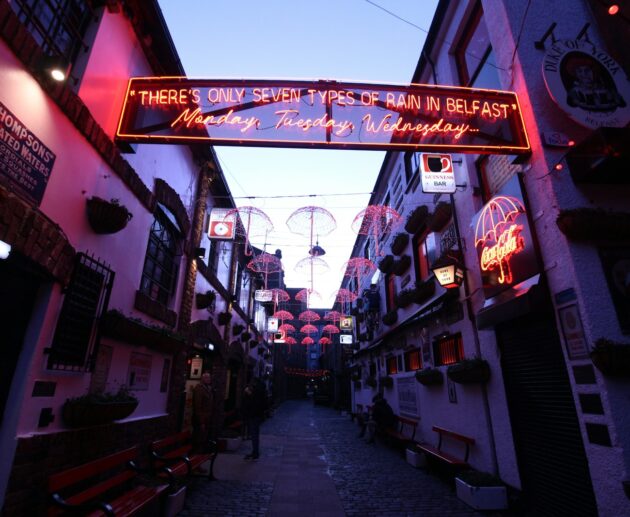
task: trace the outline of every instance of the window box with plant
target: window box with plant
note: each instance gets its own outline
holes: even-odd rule
[[[490,368],[488,363],[486,360],[479,358],[474,358],[472,359],[464,359],[448,367],[447,372],[448,377],[454,382],[462,384],[477,383],[484,383],[488,381],[490,376]]]
[[[450,203],[444,202],[442,201],[437,204],[433,213],[429,218],[428,222],[428,226],[430,231],[435,232],[442,230],[451,218],[452,214],[452,208]]]
[[[402,254],[406,247],[409,241],[409,233],[401,232],[396,234],[391,244],[391,250],[394,255],[398,256]]]
[[[387,255],[381,259],[378,265],[378,269],[382,272],[386,274],[390,272],[391,272],[393,266],[395,261],[394,257],[391,255]]]
[[[88,220],[93,231],[98,234],[112,234],[124,229],[133,216],[126,207],[120,204],[118,199],[112,199],[108,201],[97,196],[93,196],[87,200],[86,205]]]
[[[429,368],[424,368],[426,369],[416,371],[415,376],[416,380],[421,384],[425,386],[438,385],[443,384],[443,373],[439,369]]]
[[[604,375],[614,377],[623,377],[630,378],[630,344],[624,344],[615,342],[604,338],[600,338],[596,342],[590,354],[591,359],[593,363]]]
[[[121,386],[116,393],[93,393],[74,398],[67,399],[62,408],[62,417],[65,424],[69,427],[84,427],[100,425],[123,419],[132,414],[138,405],[138,400],[133,394],[129,392],[126,386]]]
[[[425,225],[427,221],[429,215],[429,211],[427,205],[421,205],[416,208],[410,213],[408,217],[404,228],[407,232],[411,234],[415,234],[419,232]]]
[[[455,479],[456,485],[456,493],[459,498],[473,508],[477,510],[498,510],[507,509],[507,492],[506,487],[498,477],[487,473],[470,470],[458,473]]]

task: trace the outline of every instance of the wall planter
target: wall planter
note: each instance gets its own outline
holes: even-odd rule
[[[450,203],[444,202],[439,202],[436,206],[434,212],[429,218],[427,225],[431,231],[436,232],[442,230],[451,218],[452,214],[452,207]]]
[[[403,255],[399,259],[395,261],[392,267],[392,272],[398,276],[402,276],[409,268],[411,264],[411,257],[408,255]]]
[[[440,370],[431,368],[424,368],[426,369],[416,371],[415,376],[416,380],[421,384],[425,386],[438,385],[443,384],[443,374]]]
[[[454,382],[462,384],[477,383],[484,383],[488,381],[490,376],[490,371],[489,364],[485,360],[478,358],[473,359],[465,359],[448,367],[447,372],[448,377]]]
[[[392,388],[394,384],[393,378],[391,376],[387,375],[388,376],[384,376],[380,377],[380,385],[386,388]]]
[[[228,325],[231,320],[232,316],[232,314],[228,312],[223,312],[218,314],[218,321],[219,325]]]
[[[133,216],[125,206],[119,204],[118,200],[114,199],[107,201],[99,197],[93,196],[86,201],[87,216],[90,225],[95,233],[100,234],[112,234],[122,230]]]
[[[394,257],[391,255],[387,255],[379,262],[378,267],[378,269],[382,272],[386,274],[388,274],[391,270],[394,264]]]
[[[117,394],[91,394],[75,398],[67,399],[62,408],[62,417],[65,424],[69,427],[86,427],[105,424],[126,418],[134,412],[138,405],[138,400],[132,395],[122,388]]]
[[[477,510],[498,510],[507,509],[507,493],[506,488],[500,480],[494,476],[484,473],[472,471],[460,472],[455,479],[456,485],[456,493],[459,498],[473,508]]]
[[[180,513],[184,509],[186,494],[186,485],[182,485],[166,496],[163,513],[164,517],[174,517]]]
[[[240,324],[236,323],[237,324],[234,324],[232,328],[232,332],[233,336],[237,336],[243,332],[244,328],[244,326]]]
[[[597,340],[590,354],[591,359],[593,363],[604,375],[612,377],[623,377],[630,378],[630,344],[625,344],[617,343],[603,338]]]
[[[377,384],[377,381],[375,377],[374,376],[370,376],[365,380],[365,384],[370,387],[372,388],[376,388]]]
[[[434,295],[435,291],[435,281],[431,278],[417,285],[413,291],[414,297],[414,302],[418,304],[422,304],[432,296]]]
[[[406,247],[409,241],[409,234],[401,232],[395,235],[393,242],[392,240],[391,249],[393,254],[398,256],[402,254]]]
[[[241,340],[244,342],[249,341],[252,337],[251,333],[249,332],[243,332],[241,335]]]
[[[251,349],[256,348],[254,347],[258,346],[258,342],[255,340],[250,340],[249,344],[250,348]]]
[[[196,293],[195,297],[195,301],[197,309],[205,309],[213,306],[216,298],[216,293],[210,290],[205,293]]]
[[[419,232],[425,225],[427,221],[429,215],[429,211],[427,205],[421,205],[415,209],[411,212],[404,227],[407,232],[411,234],[415,234]]]
[[[608,240],[623,241],[630,241],[630,213],[620,212],[611,212],[599,209],[581,208],[576,209],[561,210],[556,220],[556,223],[561,232],[571,241],[604,241]]]
[[[393,310],[389,312],[382,316],[382,319],[383,323],[389,326],[395,324],[398,318],[397,311]]]
[[[396,306],[400,308],[406,308],[414,302],[415,296],[415,292],[414,294],[415,289],[404,289],[397,294],[395,300]]]

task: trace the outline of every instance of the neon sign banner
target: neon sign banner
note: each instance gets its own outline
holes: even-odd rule
[[[205,141],[214,145],[233,145],[387,150],[404,149],[482,153],[517,154],[528,153],[530,148],[516,94],[512,92],[414,84],[407,86],[379,85],[322,81],[221,80],[190,79],[177,77],[149,78],[130,79],[117,133],[117,140],[121,142],[166,143],[190,144]]]
[[[538,269],[534,247],[518,178],[516,175],[503,186],[502,192],[489,200],[475,216],[472,224],[482,277],[485,297],[489,298],[538,273]]]

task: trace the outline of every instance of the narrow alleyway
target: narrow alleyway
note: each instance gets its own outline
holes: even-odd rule
[[[255,462],[243,460],[251,444],[245,441],[237,452],[220,454],[215,466],[216,482],[198,479],[190,489],[182,516],[256,516],[281,517],[393,516],[465,516],[480,515],[458,500],[452,488],[438,478],[407,464],[399,452],[382,444],[368,444],[357,438],[358,428],[349,418],[330,408],[312,405],[310,401],[286,401],[263,426],[261,432],[261,458]]]

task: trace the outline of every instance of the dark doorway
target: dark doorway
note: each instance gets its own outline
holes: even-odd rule
[[[2,329],[2,346],[0,346],[0,423],[3,419],[6,405],[14,375],[23,346],[25,333],[30,320],[37,292],[43,280],[40,274],[25,267],[26,259],[13,252],[8,259],[0,260],[0,329]]]
[[[530,314],[496,326],[496,332],[501,352],[501,361],[520,475],[527,506],[533,516],[551,516],[592,517],[598,515],[588,466],[567,371],[552,311],[545,314]]]

